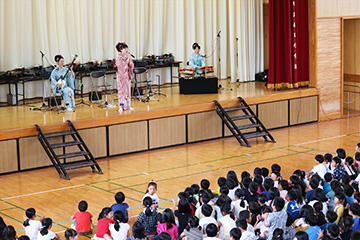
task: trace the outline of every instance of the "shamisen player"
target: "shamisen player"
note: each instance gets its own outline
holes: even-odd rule
[[[201,76],[202,72],[201,69],[203,66],[204,68],[206,64],[205,62],[205,58],[201,55],[200,54],[200,46],[197,42],[193,43],[192,48],[194,52],[190,57],[189,60],[189,66],[194,69],[196,70],[196,72],[195,76]]]

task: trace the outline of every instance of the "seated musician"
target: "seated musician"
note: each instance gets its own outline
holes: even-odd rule
[[[69,111],[74,111],[75,107],[74,90],[75,89],[74,82],[75,78],[75,74],[73,71],[73,66],[70,66],[70,70],[67,75],[68,76],[64,76],[69,68],[64,67],[64,58],[60,55],[56,55],[55,60],[57,64],[56,68],[52,71],[50,78],[51,82],[51,88],[54,94],[57,92],[61,93],[66,106],[66,110]]]
[[[201,70],[203,66],[204,68],[206,64],[205,62],[205,58],[199,54],[200,50],[200,46],[199,44],[195,42],[192,46],[192,48],[194,51],[194,53],[190,56],[189,61],[189,66],[192,68],[196,70],[195,75],[195,77],[198,77],[202,75],[202,71]]]

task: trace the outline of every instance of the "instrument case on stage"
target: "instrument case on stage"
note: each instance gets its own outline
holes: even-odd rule
[[[218,78],[208,78],[201,77],[197,78],[190,79],[180,78],[179,80],[180,94],[193,94],[214,93],[218,93]]]

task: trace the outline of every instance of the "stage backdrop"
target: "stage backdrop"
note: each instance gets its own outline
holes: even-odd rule
[[[44,52],[54,64],[53,55],[60,53],[65,57],[65,62],[70,62],[73,55],[77,53],[81,63],[94,59],[98,61],[116,57],[115,44],[120,41],[125,41],[129,46],[130,51],[138,58],[148,54],[153,54],[157,55],[168,52],[172,52],[178,60],[186,62],[192,52],[191,46],[196,40],[201,46],[201,53],[210,56],[206,60],[208,65],[218,66],[218,43],[221,48],[221,78],[230,77],[234,81],[238,78],[242,81],[254,80],[254,74],[263,70],[263,9],[262,0],[161,0],[0,0],[0,71],[5,71],[19,66],[30,67],[36,64],[41,64],[41,56],[39,51]],[[221,38],[220,43],[216,42],[219,30]],[[27,93],[31,95],[32,90],[26,89]],[[239,52],[237,60],[235,54]],[[4,92],[0,91],[2,97]]]

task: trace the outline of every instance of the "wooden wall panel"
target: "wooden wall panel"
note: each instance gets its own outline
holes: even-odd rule
[[[341,91],[342,87],[341,66],[341,20],[337,18],[333,18],[331,19],[318,19],[317,22],[317,86],[320,91],[320,103],[322,110],[320,113],[320,120],[325,119],[323,112],[324,111],[327,117],[332,118],[339,117],[341,114]]]
[[[9,140],[7,141],[0,141],[0,154],[1,158],[0,165],[0,173],[4,173],[8,172],[17,171],[18,169],[17,151],[17,147],[16,140]]]
[[[19,139],[20,159],[20,168],[21,170],[25,169],[34,168],[53,165],[52,164],[50,160],[45,151],[41,145],[37,137],[31,137],[27,138],[23,138]],[[62,142],[62,137],[57,137],[49,139],[50,144],[58,143]],[[62,149],[57,149],[54,151],[58,154],[62,154]]]
[[[357,67],[357,63],[356,60],[359,54],[358,50],[359,48],[360,51],[360,45],[358,49],[357,47],[359,44],[360,39],[357,39],[357,34],[356,36],[357,28],[357,22],[359,22],[360,24],[360,18],[359,20],[355,19],[346,19],[348,20],[344,20],[344,53],[344,74],[356,74],[360,73],[360,68],[358,71]]]
[[[215,111],[210,111],[212,112],[205,112],[194,114],[189,114],[188,117],[188,142],[200,141],[203,140],[215,138],[222,137],[222,121],[221,119]]]
[[[317,87],[317,17],[316,0],[309,0],[308,3],[308,17],[309,39],[309,79],[310,81],[309,86],[312,87]]]
[[[317,17],[327,17],[338,16],[338,4],[337,0],[316,0],[317,6]]]
[[[141,121],[139,122],[130,123],[115,125],[109,127],[109,155],[113,155],[131,152],[146,150],[148,149],[148,134],[147,121]]]
[[[292,125],[309,122],[316,121],[318,120],[318,98],[319,97],[315,96],[314,97],[310,97],[290,100],[290,125]]]
[[[246,119],[242,120],[235,121],[235,122],[237,126],[251,124],[250,120]],[[230,112],[228,113],[230,117],[238,116],[243,115],[242,111],[233,111],[235,112]],[[227,136],[231,136],[232,134],[229,129],[225,126],[224,125],[225,132],[224,130],[224,135]],[[250,107],[255,114],[256,114],[257,110],[257,105],[251,105]],[[253,129],[242,130],[243,133],[250,132],[254,131],[254,129]]]
[[[280,102],[276,102],[261,104],[258,105],[258,116],[260,120],[265,126],[268,129],[281,127],[288,126],[288,101],[278,101]]]
[[[359,99],[360,93],[360,82],[350,82],[344,81],[344,99],[343,108],[347,110],[349,109],[350,110],[360,111],[360,97]],[[349,101],[349,105],[348,103]]]
[[[150,149],[168,146],[179,144],[184,144],[186,141],[185,115],[179,116],[159,119],[151,120],[149,122],[149,141]]]
[[[360,15],[360,4],[358,0],[317,0],[317,16],[321,18],[330,17],[336,17],[349,16]]]
[[[79,130],[80,135],[91,152],[95,158],[101,157],[105,157],[107,153],[106,150],[106,127],[102,127],[98,128],[94,128],[82,130]],[[75,147],[70,147],[66,148],[66,153],[77,152],[81,150],[77,147],[79,146],[73,146]],[[80,160],[85,160],[85,159],[82,155],[82,157],[73,158],[65,160],[68,162],[72,162]],[[66,141],[73,141],[72,137],[70,136],[66,136]]]

